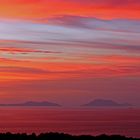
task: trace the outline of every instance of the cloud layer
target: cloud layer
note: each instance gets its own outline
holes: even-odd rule
[[[101,97],[122,100],[126,100],[139,105],[139,100],[138,100],[140,88],[138,87],[140,72],[140,13],[139,9],[140,5],[140,0],[59,0],[4,0],[0,2],[0,89],[1,101],[11,101],[33,99],[41,100],[45,98],[52,100],[56,100],[65,104],[79,104],[89,99]]]

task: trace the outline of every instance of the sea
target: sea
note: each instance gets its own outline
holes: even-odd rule
[[[140,138],[140,109],[138,108],[83,108],[65,108],[57,107],[59,108],[45,107],[0,107],[0,133],[10,132],[15,133],[29,133],[27,134],[33,133],[33,132],[37,134],[49,132],[55,132],[66,133],[74,135],[98,135],[103,134],[114,135],[118,134],[120,135],[124,135],[128,137],[135,137]]]

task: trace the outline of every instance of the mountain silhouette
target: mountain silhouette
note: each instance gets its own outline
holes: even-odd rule
[[[33,101],[28,101],[28,102],[13,104],[0,104],[0,106],[61,106],[58,104],[46,101],[39,102]]]
[[[84,106],[98,107],[122,107],[133,106],[131,104],[125,103],[117,103],[116,101],[104,99],[96,99],[88,103],[83,105]]]

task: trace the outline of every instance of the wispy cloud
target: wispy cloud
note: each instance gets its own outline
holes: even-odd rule
[[[102,30],[118,32],[129,32],[140,33],[140,20],[136,20],[120,19],[116,19],[108,20],[89,17],[77,16],[70,16],[67,15],[63,16],[58,16],[51,18],[47,19],[47,23],[58,25],[71,27],[78,28],[82,28],[98,30]],[[43,22],[43,18],[41,21]],[[45,22],[45,19],[44,20]]]
[[[5,48],[0,47],[0,52],[7,52],[12,54],[17,53],[25,54],[32,53],[47,53],[45,54],[54,53],[59,53],[61,52],[57,52],[42,50],[32,49],[26,48],[22,48],[8,47],[3,47]]]
[[[135,50],[139,50],[139,48],[140,40],[139,42],[140,32],[139,21],[123,20],[102,20],[91,18],[82,17],[64,16],[65,17],[61,17],[50,19],[51,26],[49,23],[45,24],[41,23],[35,23],[24,21],[4,21],[0,23],[0,39],[7,40],[12,40],[23,41],[42,44],[42,43],[46,43],[46,44],[48,48],[49,44],[53,44],[58,45],[62,47],[69,45],[77,47],[79,46],[94,47],[98,46],[98,48],[105,48],[109,49],[110,48],[114,49]],[[49,51],[47,52],[45,53],[49,53]]]

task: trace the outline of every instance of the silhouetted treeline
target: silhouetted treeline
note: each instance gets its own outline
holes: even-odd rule
[[[87,135],[75,136],[67,134],[61,133],[43,133],[39,135],[36,135],[35,133],[28,135],[25,133],[21,134],[17,133],[18,134],[14,134],[7,132],[9,133],[0,133],[0,140],[140,140],[139,138],[128,138],[124,136],[117,135],[113,135],[109,136],[104,134],[99,136],[93,136]]]

